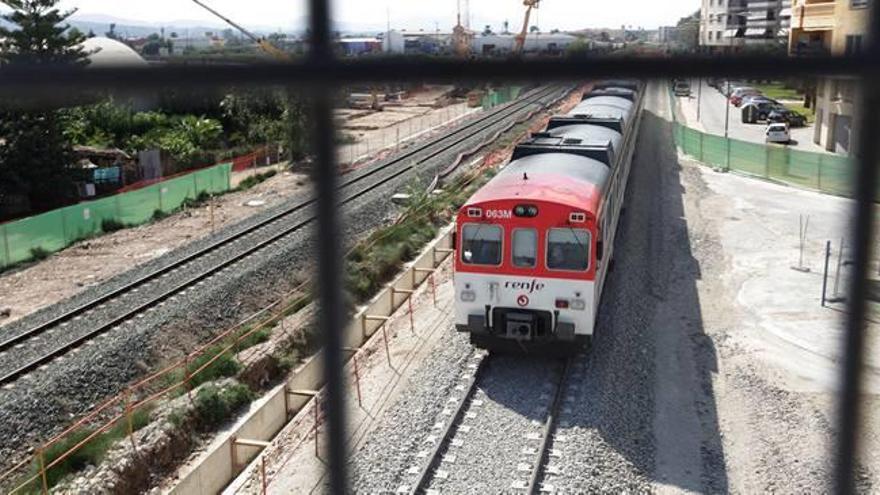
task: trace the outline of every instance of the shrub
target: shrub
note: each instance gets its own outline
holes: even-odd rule
[[[30,256],[32,261],[40,261],[45,259],[49,257],[50,252],[42,247],[38,246],[30,249]]]
[[[248,177],[242,180],[238,187],[238,190],[247,190],[261,183],[277,174],[277,170],[273,169],[263,173],[258,173],[254,175]]]
[[[199,423],[198,428],[207,431],[215,428],[226,421],[243,406],[249,403],[255,398],[255,394],[245,385],[236,382],[222,388],[213,384],[208,384],[199,391],[194,399],[194,413]]]
[[[115,219],[110,218],[106,219],[103,219],[101,225],[101,230],[106,233],[114,232],[123,229],[127,227],[127,225]]]
[[[123,418],[105,432],[98,435],[47,471],[47,480],[50,487],[54,486],[70,474],[78,472],[89,466],[98,465],[104,458],[109,450],[117,441],[126,437],[128,433],[128,424],[127,419]],[[47,466],[94,433],[95,428],[83,428],[73,432],[50,446],[44,453],[44,461]],[[132,420],[133,431],[137,431],[150,423],[150,407],[133,411]],[[39,478],[32,485],[32,491],[39,492],[41,485]],[[39,466],[35,461],[31,469],[31,475],[39,474]]]
[[[211,199],[211,194],[206,191],[201,191],[195,198],[191,198],[187,197],[182,203],[182,207],[187,208],[194,208],[199,206],[205,203]]]
[[[241,368],[241,364],[236,360],[231,351],[220,354],[220,352],[226,347],[221,344],[209,349],[189,364],[188,368],[191,375],[212,359],[219,354],[219,357],[198,374],[192,376],[191,383],[191,387],[196,387],[201,384],[215,379],[234,376]]]
[[[269,340],[270,336],[270,330],[263,328],[252,333],[237,343],[237,349],[241,350],[249,348]],[[247,333],[251,329],[246,329],[240,333],[243,334]]]
[[[167,217],[169,214],[160,209],[155,209],[153,213],[152,218],[154,221],[158,221],[163,219]]]

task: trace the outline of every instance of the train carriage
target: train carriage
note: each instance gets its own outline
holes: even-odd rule
[[[606,85],[588,94],[569,114],[552,118],[545,132],[536,133],[517,147],[510,163],[464,204],[458,213],[456,231],[455,287],[456,291],[456,329],[470,334],[472,343],[485,348],[543,349],[549,347],[571,348],[573,342],[588,342],[594,332],[595,318],[613,252],[613,240],[625,192],[640,114],[642,85]],[[631,99],[621,96],[625,91],[633,92]]]

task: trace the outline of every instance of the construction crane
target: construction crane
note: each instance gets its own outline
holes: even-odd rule
[[[238,30],[253,41],[267,54],[280,61],[290,61],[291,57],[287,53],[276,47],[263,38],[259,37],[242,26],[236,23],[205,4],[199,0],[192,0],[192,1]]]
[[[529,22],[532,10],[538,8],[540,0],[523,0],[523,5],[526,6],[526,11],[522,29],[520,33],[516,36],[516,40],[514,48],[514,54],[519,55],[523,52],[527,34],[528,34]]]

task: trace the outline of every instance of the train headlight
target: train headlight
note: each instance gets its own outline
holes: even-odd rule
[[[462,290],[460,297],[461,297],[461,301],[466,302],[474,302],[476,299],[476,295],[474,291],[470,290],[464,290],[463,292]]]
[[[572,299],[570,302],[570,308],[573,310],[584,310],[586,306],[584,300],[580,299]]]

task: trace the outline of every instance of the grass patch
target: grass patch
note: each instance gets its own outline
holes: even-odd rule
[[[802,92],[794,88],[788,87],[785,83],[779,82],[772,82],[774,83],[760,84],[755,84],[751,86],[760,91],[769,98],[779,100],[802,100],[804,96]]]
[[[271,331],[266,328],[261,328],[246,337],[236,344],[237,351],[240,351],[268,341],[271,335]],[[251,329],[246,329],[239,334],[241,335],[245,334]]]
[[[182,382],[186,379],[186,376],[190,376],[190,385],[186,387],[180,387],[175,390],[174,397],[182,394],[189,388],[194,388],[204,383],[218,379],[235,376],[241,369],[241,365],[234,356],[233,351],[221,352],[229,345],[221,343],[209,348],[186,366],[186,370],[177,369],[165,375],[161,380],[161,387],[166,388]],[[217,359],[198,373],[194,374],[199,369],[218,355]]]
[[[273,177],[277,174],[277,170],[273,169],[266,172],[253,175],[246,178],[241,181],[236,189],[240,191],[247,190]]]
[[[111,428],[103,433],[98,435],[53,467],[47,471],[47,480],[50,488],[56,485],[67,476],[74,474],[90,466],[96,466],[105,458],[107,453],[116,442],[126,437],[128,433],[128,423],[126,419],[122,419]],[[58,441],[44,452],[45,465],[49,465],[92,434],[95,428],[84,428],[74,432]],[[132,425],[135,432],[150,423],[150,408],[136,410],[132,414]],[[37,479],[26,487],[26,493],[41,493],[42,487],[41,479]],[[39,474],[39,464],[35,460],[28,477]]]
[[[353,300],[359,303],[366,302],[399,272],[403,264],[413,259],[427,243],[435,237],[440,226],[444,225],[450,221],[457,210],[477,188],[493,176],[495,171],[481,171],[478,179],[468,184],[464,178],[449,185],[444,193],[437,195],[416,191],[411,192],[411,202],[406,211],[401,222],[376,231],[365,241],[350,252],[346,266],[346,287]]]
[[[212,430],[232,417],[236,412],[255,398],[255,394],[246,386],[238,382],[234,382],[228,386],[223,387],[212,384],[207,385],[198,391],[194,399],[194,409],[193,413],[198,422],[198,427],[204,431]]]
[[[102,220],[101,225],[101,230],[105,233],[109,233],[117,231],[124,229],[129,226],[124,223],[112,218],[107,218]]]
[[[30,249],[29,251],[30,255],[30,261],[40,261],[44,260],[49,257],[50,253],[49,251],[43,248],[38,246]]]

